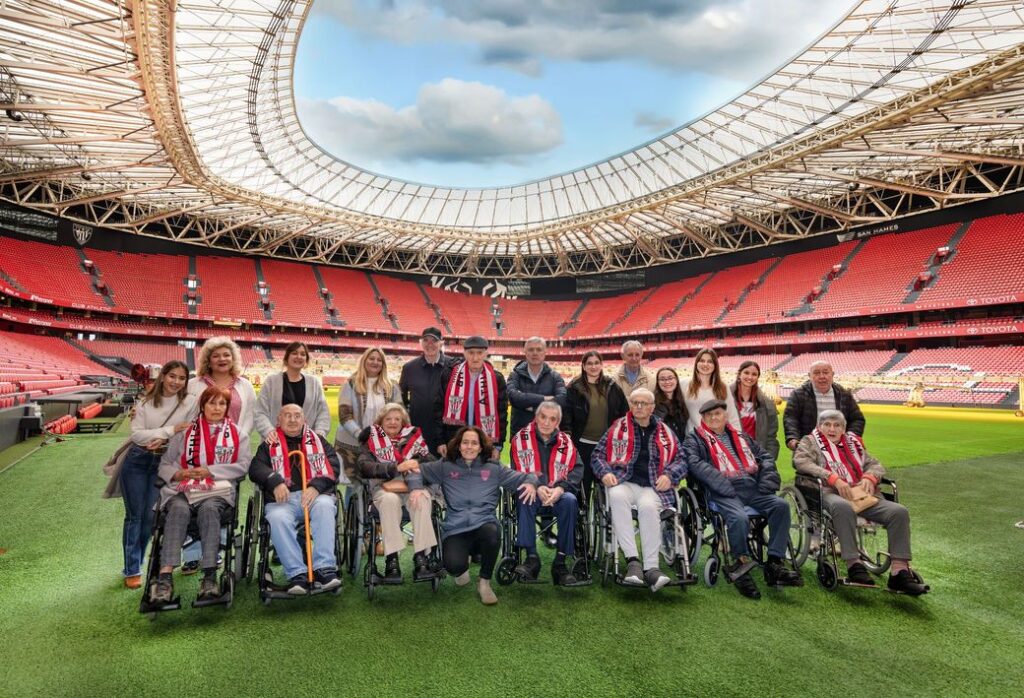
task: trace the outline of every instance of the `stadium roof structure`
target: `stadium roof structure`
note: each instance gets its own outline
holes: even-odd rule
[[[635,269],[860,227],[1016,191],[1024,187],[1024,10],[1017,0],[864,0],[794,59],[721,108],[625,154],[541,180],[508,187],[461,189],[406,182],[370,172],[331,156],[305,135],[296,113],[292,79],[296,49],[312,0],[3,0],[0,11],[0,199],[106,228],[243,252],[381,270],[497,278],[530,278]]]

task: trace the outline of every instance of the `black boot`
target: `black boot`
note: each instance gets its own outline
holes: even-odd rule
[[[514,571],[520,581],[528,582],[537,580],[541,568],[541,564],[539,558],[536,554],[530,554],[523,563],[517,565]]]
[[[422,551],[414,554],[413,562],[415,566],[414,573],[414,581],[427,581],[435,577],[435,573],[430,564],[430,560],[426,553]]]
[[[393,553],[385,558],[385,563],[384,584],[401,584],[403,580],[399,564],[398,553]]]
[[[890,574],[887,585],[889,590],[900,593],[917,596],[927,593],[930,589],[917,574],[908,569],[905,569],[896,574]]]
[[[784,586],[798,587],[803,586],[803,578],[799,573],[784,566],[783,562],[776,558],[769,557],[763,571],[766,585],[779,587]]]
[[[860,586],[875,586],[875,581],[864,565],[859,562],[855,562],[848,565],[847,579],[849,583]]]

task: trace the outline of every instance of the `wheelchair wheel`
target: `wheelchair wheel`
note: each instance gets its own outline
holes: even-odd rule
[[[868,523],[864,525],[858,524],[858,543],[861,559],[868,571],[876,575],[881,575],[889,569],[891,562],[888,552],[888,537],[886,529],[881,524]]]
[[[788,486],[781,491],[780,495],[786,502],[790,510],[790,519],[789,538],[787,547],[790,560],[795,569],[799,569],[806,561],[809,554],[811,532],[813,528],[806,501],[802,493],[794,487]]]
[[[252,580],[255,564],[256,550],[259,534],[259,527],[256,494],[249,498],[247,505],[245,527],[243,533],[243,545],[240,558],[240,568],[239,579]]]
[[[834,565],[830,562],[826,560],[818,561],[816,572],[817,579],[823,588],[829,591],[834,591],[838,586],[838,574]]]
[[[703,580],[706,586],[710,587],[714,587],[717,583],[719,579],[721,564],[720,559],[716,556],[711,556],[706,561],[703,570]]]
[[[355,577],[359,572],[360,563],[362,558],[363,537],[362,514],[360,507],[361,498],[355,493],[350,499],[345,515],[344,560],[350,576]]]
[[[589,556],[582,556],[576,558],[571,571],[573,575],[579,580],[585,580],[589,581],[591,579],[590,564]]]
[[[503,557],[500,561],[497,567],[496,576],[497,580],[500,585],[505,586],[512,584],[517,580],[517,576],[514,571],[517,563],[515,559],[511,557]]]

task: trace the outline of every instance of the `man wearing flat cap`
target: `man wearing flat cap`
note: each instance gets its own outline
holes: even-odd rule
[[[683,450],[689,472],[706,491],[709,507],[721,514],[725,523],[732,562],[728,573],[742,596],[754,599],[760,598],[760,592],[749,572],[757,565],[751,559],[748,547],[749,515],[755,513],[765,517],[769,528],[768,557],[763,571],[766,584],[770,586],[802,586],[803,581],[799,573],[785,566],[783,560],[787,551],[790,521],[790,510],[785,500],[775,494],[780,486],[780,478],[773,457],[753,439],[728,423],[726,402],[712,398],[700,406],[701,423],[685,440]]]
[[[508,403],[505,378],[487,361],[488,343],[483,336],[470,336],[463,342],[464,360],[451,368],[443,398],[442,417],[446,430],[446,439],[451,440],[460,426],[478,426],[491,438],[494,445],[493,458],[498,460],[507,432]],[[444,446],[440,446],[443,455]]]
[[[444,442],[445,430],[442,420],[442,405],[449,370],[457,360],[443,353],[443,338],[440,330],[435,327],[428,327],[423,330],[419,341],[423,355],[405,363],[402,368],[399,384],[403,402],[408,408],[411,424],[421,430],[423,439],[432,453],[438,453],[438,447]]]

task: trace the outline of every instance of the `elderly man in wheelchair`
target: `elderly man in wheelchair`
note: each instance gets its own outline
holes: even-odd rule
[[[769,529],[768,554],[764,569],[765,582],[770,586],[803,586],[800,574],[784,565],[789,540],[790,510],[785,501],[776,495],[780,481],[773,457],[751,438],[727,423],[726,401],[711,399],[700,406],[701,424],[687,438],[683,446],[689,472],[706,489],[709,503],[719,512],[724,520],[733,563],[728,572],[740,595],[756,600],[760,598],[760,591],[749,573],[757,563],[751,559],[748,548],[749,509],[765,517]]]
[[[858,517],[882,525],[887,531],[890,575],[887,586],[890,591],[914,595],[926,594],[928,587],[911,567],[910,522],[908,510],[896,501],[894,483],[884,479],[885,470],[879,461],[866,451],[861,437],[846,430],[846,418],[838,410],[824,410],[818,416],[816,429],[798,443],[793,459],[800,489],[807,491],[808,480],[818,480],[821,505],[831,522],[831,529],[839,543],[839,550],[847,569],[847,584],[862,586],[875,586],[858,542]],[[892,492],[882,493],[879,484],[888,484]],[[884,570],[884,566],[873,566],[876,572]]]

